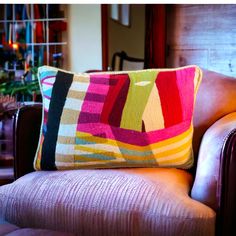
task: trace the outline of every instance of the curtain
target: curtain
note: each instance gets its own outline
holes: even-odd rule
[[[106,4],[102,4],[101,6],[102,24],[102,57],[102,67],[103,71],[107,71],[108,67],[108,5]]]
[[[165,66],[166,52],[166,6],[163,4],[147,4],[146,7],[146,22],[145,45],[145,68],[164,68]]]

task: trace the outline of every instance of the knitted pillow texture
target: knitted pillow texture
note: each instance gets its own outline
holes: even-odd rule
[[[76,169],[83,168],[109,168],[132,167],[163,167],[190,168],[193,163],[192,146],[193,126],[192,122],[195,97],[202,77],[201,69],[196,66],[190,66],[174,69],[152,69],[136,71],[107,72],[93,73],[89,74],[85,73],[76,74],[51,67],[44,66],[39,68],[38,74],[43,100],[43,113],[42,130],[34,164],[36,170]]]

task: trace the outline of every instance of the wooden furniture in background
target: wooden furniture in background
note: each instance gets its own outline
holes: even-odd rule
[[[131,57],[126,54],[126,52],[122,51],[120,52],[118,52],[114,53],[112,60],[112,71],[120,71],[135,70],[139,70],[144,69],[144,59]]]
[[[222,73],[231,76],[236,77],[236,41],[235,43],[236,35],[236,5],[230,4],[206,4],[202,5],[191,4],[187,5],[183,4],[179,4],[175,5],[167,5],[167,29],[167,54],[166,67],[177,67],[189,64],[196,64],[203,68]]]

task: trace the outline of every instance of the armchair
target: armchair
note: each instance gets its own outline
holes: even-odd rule
[[[203,71],[203,80],[197,96],[194,114],[194,132],[193,147],[195,158],[195,165],[190,171],[171,168],[138,168],[107,170],[44,171],[34,172],[32,163],[37,146],[41,119],[41,104],[28,105],[20,108],[15,120],[15,175],[16,181],[11,184],[0,187],[0,236],[1,234],[1,220],[7,221],[20,227],[29,228],[33,231],[37,228],[63,232],[81,235],[215,235],[236,235],[235,225],[236,221],[236,117],[236,80],[232,78],[210,71]],[[44,235],[54,235],[46,230]]]

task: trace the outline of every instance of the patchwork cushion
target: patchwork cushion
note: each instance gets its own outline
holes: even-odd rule
[[[35,169],[41,170],[88,168],[141,167],[174,167],[187,168],[191,167],[193,162],[192,149],[192,142],[193,128],[192,121],[194,102],[197,90],[201,80],[201,70],[195,66],[191,66],[175,69],[154,69],[125,72],[107,72],[87,74],[76,74],[45,66],[38,69],[44,106],[42,130],[39,146],[35,160]]]

